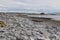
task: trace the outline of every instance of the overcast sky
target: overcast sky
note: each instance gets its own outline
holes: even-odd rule
[[[60,0],[0,0],[0,11],[15,11],[28,12],[59,12],[60,10]]]

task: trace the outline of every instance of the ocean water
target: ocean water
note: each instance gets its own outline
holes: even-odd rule
[[[27,15],[30,17],[41,17],[48,18],[52,18],[52,20],[56,20],[60,21],[60,15]]]

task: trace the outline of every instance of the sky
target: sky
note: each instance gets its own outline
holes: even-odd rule
[[[9,12],[13,11],[16,12],[36,12],[34,13],[39,12],[37,13],[44,12],[51,13],[56,12],[60,12],[60,0],[0,0],[0,12],[5,12],[5,11]]]

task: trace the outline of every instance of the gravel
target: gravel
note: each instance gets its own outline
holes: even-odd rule
[[[45,22],[34,22],[32,21],[28,18],[20,17],[9,15],[8,16],[6,20],[8,21],[6,21],[8,26],[6,27],[0,27],[0,40],[60,40],[60,28],[59,30],[60,27],[51,25],[48,25],[48,22],[46,26]]]

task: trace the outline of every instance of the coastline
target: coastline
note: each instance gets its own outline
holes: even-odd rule
[[[8,26],[4,27],[0,27],[0,40],[60,40],[60,21],[53,20],[45,18],[40,18],[36,17],[38,18],[35,17],[35,18],[31,16],[31,17],[27,15],[29,14],[19,14],[15,13],[17,14],[11,13],[13,14],[8,13],[6,14],[0,14],[0,21],[6,22],[4,23]]]

